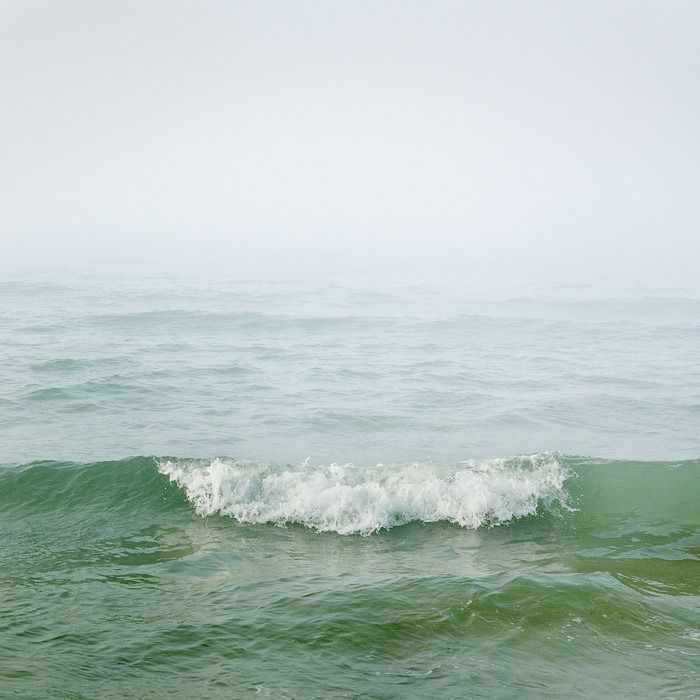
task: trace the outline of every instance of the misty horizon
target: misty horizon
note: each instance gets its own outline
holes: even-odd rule
[[[517,270],[519,266],[646,276],[660,270],[668,277],[693,274],[700,251],[697,195],[700,167],[700,100],[696,84],[700,7],[688,2],[555,5],[544,3],[443,3],[439,9],[417,2],[355,3],[89,3],[3,2],[0,12],[3,109],[0,118],[4,144],[0,168],[0,266],[5,269],[62,262],[100,266],[112,263],[207,264],[263,269],[272,263],[310,269],[381,266]]]

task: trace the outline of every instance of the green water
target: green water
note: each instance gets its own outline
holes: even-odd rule
[[[656,463],[591,461],[558,457],[562,467],[572,472],[565,485],[573,510],[539,505],[535,514],[508,523],[472,530],[445,522],[415,522],[366,536],[315,532],[302,525],[249,525],[221,515],[198,516],[178,486],[160,473],[153,457],[95,464],[39,463],[0,471],[0,522],[5,542],[0,563],[1,694],[6,697],[104,698],[217,697],[586,697],[697,697],[700,666],[700,462]]]

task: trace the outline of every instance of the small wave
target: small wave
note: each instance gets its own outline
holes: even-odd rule
[[[211,461],[191,460],[162,460],[158,462],[159,471],[182,488],[198,513],[204,515],[220,514],[230,516],[243,523],[298,523],[318,531],[366,535],[413,521],[431,522],[448,521],[469,529],[498,524],[538,513],[538,508],[557,504],[567,509],[568,495],[563,484],[573,474],[554,455],[545,454],[507,459],[471,460],[454,465],[422,463],[362,467],[351,465],[312,466],[306,463],[295,466],[284,466],[220,459]]]

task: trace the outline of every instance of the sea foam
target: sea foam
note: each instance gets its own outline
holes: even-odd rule
[[[544,454],[505,459],[471,460],[450,465],[429,462],[365,467],[348,464],[343,465],[313,466],[306,463],[294,466],[286,466],[220,459],[209,461],[187,460],[163,460],[158,462],[159,470],[182,488],[200,515],[222,514],[244,523],[299,523],[318,531],[366,535],[413,521],[433,522],[448,521],[467,528],[499,524],[537,513],[538,506],[547,507],[556,504],[566,507],[568,497],[564,485],[571,472],[559,463],[555,455]]]

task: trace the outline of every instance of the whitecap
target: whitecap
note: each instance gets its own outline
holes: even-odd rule
[[[536,514],[540,506],[546,507],[556,504],[567,507],[566,480],[572,473],[551,453],[506,459],[470,460],[457,464],[415,463],[366,467],[349,464],[310,465],[308,460],[294,467],[233,460],[163,460],[158,463],[159,470],[182,488],[200,515],[219,514],[232,517],[242,523],[302,524],[318,531],[366,535],[413,521],[431,522],[448,521],[469,529],[505,523],[517,518]]]

